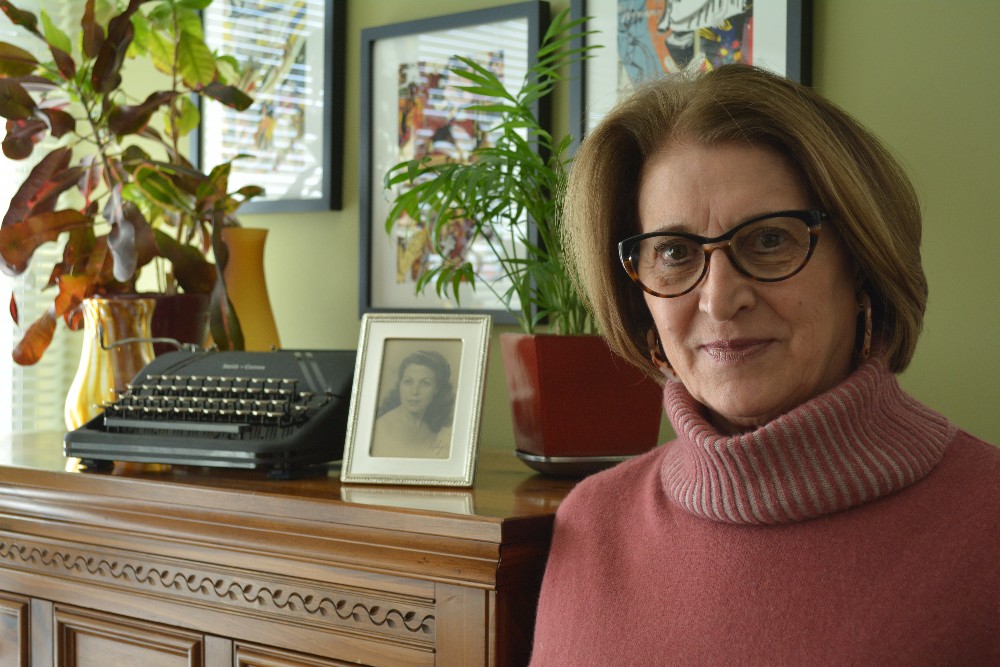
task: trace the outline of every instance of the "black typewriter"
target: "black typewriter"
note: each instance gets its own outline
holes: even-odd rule
[[[312,466],[342,459],[356,356],[354,351],[323,351],[281,350],[266,352],[179,351],[161,355],[145,367],[115,402],[104,406],[103,412],[79,428],[65,434],[65,455],[79,458],[87,469],[107,468],[115,461],[124,461],[258,469],[266,469],[273,477],[295,477]]]

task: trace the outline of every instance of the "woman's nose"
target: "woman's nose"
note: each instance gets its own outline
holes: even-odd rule
[[[742,310],[752,308],[756,302],[756,294],[752,280],[736,269],[727,253],[720,249],[710,254],[708,272],[698,289],[700,310],[708,315],[714,320],[722,322],[730,320]]]

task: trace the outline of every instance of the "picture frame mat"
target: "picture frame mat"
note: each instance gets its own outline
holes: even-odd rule
[[[364,317],[355,374],[341,481],[358,482],[470,486],[472,482],[481,424],[481,413],[491,326],[490,317],[483,315],[407,315],[369,314]],[[387,342],[402,339],[445,341],[460,340],[462,344],[460,369],[453,375],[456,401],[448,459],[401,458],[372,456],[369,450],[373,434]],[[399,462],[405,462],[405,474],[392,472]]]
[[[230,175],[229,190],[234,190],[246,185],[259,185],[265,188],[265,194],[242,205],[238,213],[245,214],[333,210],[342,207],[343,103],[337,103],[343,96],[345,78],[346,0],[306,0],[303,45],[306,69],[303,81],[311,97],[303,100],[301,117],[302,137],[288,146],[293,161],[304,159],[310,163],[304,172],[278,168],[267,170],[261,158],[239,159],[234,161]],[[257,117],[263,118],[265,100],[251,92],[255,103],[242,113],[213,102],[201,105],[201,122],[192,139],[192,154],[197,164],[209,169],[233,157],[232,152],[251,154],[260,153],[247,143],[248,122]],[[240,42],[231,48],[219,36],[246,28],[221,14],[226,10],[223,2],[209,6],[203,13],[209,46],[227,53],[251,48]],[[226,148],[219,139],[234,132],[228,125],[234,121],[241,124],[235,131],[245,136]],[[282,107],[284,96],[267,97],[267,103]],[[275,132],[289,133],[288,122],[277,128]],[[278,154],[282,149],[279,142],[273,152]],[[284,109],[280,117],[291,117]],[[291,11],[295,4],[289,1],[288,7]]]
[[[600,31],[588,37],[588,42],[602,45],[584,64],[582,108],[576,116],[582,118],[580,132],[585,135],[613,107],[618,98],[617,0],[574,0],[574,13],[590,16],[586,29]],[[806,51],[803,47],[803,29],[808,26],[806,0],[754,0],[754,64],[808,84],[809,65]],[[582,97],[578,92],[573,97]]]
[[[473,56],[503,49],[505,80],[512,89],[518,88],[530,63],[537,53],[541,25],[547,21],[547,3],[533,1],[362,30],[362,148],[361,152],[362,266],[360,304],[360,313],[394,312],[398,313],[451,312],[491,314],[498,323],[513,324],[515,320],[501,300],[477,279],[477,290],[464,283],[459,286],[459,298],[457,302],[449,296],[439,296],[432,285],[418,295],[413,280],[396,282],[397,249],[383,227],[390,205],[383,187],[384,173],[400,160],[395,132],[398,125],[398,85],[386,86],[387,81],[398,82],[400,65],[405,61],[421,59],[416,45],[423,39],[445,62],[453,54]],[[463,53],[453,45],[442,45],[440,37],[449,35],[468,52]],[[504,293],[510,284],[502,278],[493,284],[498,293]],[[497,34],[506,35],[507,43],[498,40]],[[515,300],[510,306],[516,311],[520,306]],[[494,275],[501,275],[498,266]]]

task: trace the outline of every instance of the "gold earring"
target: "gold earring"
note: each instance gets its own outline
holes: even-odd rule
[[[872,334],[872,310],[871,299],[867,292],[862,292],[859,307],[859,312],[864,312],[864,330],[862,344],[859,354],[859,363],[866,361],[870,355]]]

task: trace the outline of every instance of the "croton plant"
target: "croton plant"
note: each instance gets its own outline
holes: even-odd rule
[[[138,269],[161,257],[162,292],[212,293],[211,330],[216,343],[225,348],[242,348],[242,335],[228,299],[221,273],[227,256],[220,229],[236,223],[233,213],[244,201],[262,192],[255,185],[228,192],[229,162],[204,173],[182,155],[181,139],[199,125],[197,98],[207,98],[242,111],[252,103],[233,57],[213,53],[204,42],[200,13],[212,0],[87,0],[82,3],[81,31],[72,37],[61,30],[44,10],[37,15],[0,0],[0,7],[9,20],[43,42],[47,58],[37,58],[21,47],[0,41],[0,115],[7,120],[2,152],[13,160],[36,159],[36,163],[12,199],[0,225],[0,271],[15,277],[26,270],[38,246],[66,237],[62,259],[53,265],[46,288],[54,291],[51,307],[27,329],[12,354],[18,364],[34,364],[51,342],[59,317],[74,331],[83,326],[80,304],[87,297],[135,291]],[[123,84],[122,67],[130,58],[145,58],[164,74],[165,89],[136,97]],[[15,323],[19,318],[18,305],[12,297],[10,311]],[[48,152],[39,158],[34,154],[44,146]],[[210,250],[218,264],[208,261]]]

